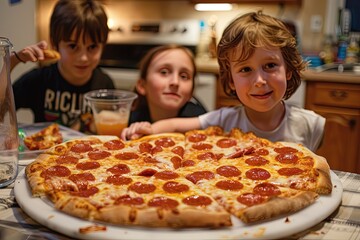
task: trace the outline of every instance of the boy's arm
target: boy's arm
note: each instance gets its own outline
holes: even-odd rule
[[[18,63],[22,62],[25,63],[29,61],[34,62],[40,61],[45,59],[44,55],[43,50],[47,48],[48,45],[46,41],[41,41],[37,43],[26,47],[20,51],[12,53],[10,57],[10,71],[11,71],[16,67]]]
[[[161,133],[172,132],[184,132],[195,129],[199,129],[201,127],[200,122],[198,117],[194,117],[192,118],[173,118],[161,120],[151,124],[148,122],[137,122],[132,124],[127,128],[124,129],[121,134],[121,138],[124,140],[131,139],[136,139],[146,135]]]

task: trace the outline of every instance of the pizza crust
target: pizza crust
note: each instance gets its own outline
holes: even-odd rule
[[[174,228],[195,227],[206,227],[215,228],[231,226],[231,215],[220,206],[212,210],[206,208],[185,206],[181,204],[176,209],[166,209],[162,208],[148,207],[144,204],[137,206],[121,205],[97,206],[96,203],[83,198],[70,196],[72,195],[57,192],[50,192],[46,195],[54,202],[56,209],[76,217],[86,219],[112,223],[115,224],[136,226],[159,227],[170,227]]]
[[[308,206],[314,202],[318,198],[318,194],[314,192],[306,191],[301,192],[297,192],[299,193],[294,196],[290,197],[274,197],[267,202],[262,204],[256,205],[246,208],[237,215],[243,222],[248,223],[264,220],[278,216],[295,212]]]
[[[332,190],[332,185],[330,173],[330,168],[325,158],[314,153],[304,146],[303,145],[289,142],[279,142],[285,146],[289,146],[299,150],[300,151],[313,158],[314,162],[313,170],[317,172],[314,174],[318,176],[316,186],[316,192],[320,194],[330,194]]]
[[[145,208],[139,209],[134,207],[123,205],[118,205],[110,207],[101,208],[97,216],[97,220],[109,222],[116,224],[121,224],[138,226],[159,227],[170,227],[174,228],[195,227],[206,227],[215,228],[231,226],[231,221],[230,214],[224,210],[215,211],[211,211],[199,208],[199,209],[190,208],[186,209],[177,208],[171,210],[159,208]]]

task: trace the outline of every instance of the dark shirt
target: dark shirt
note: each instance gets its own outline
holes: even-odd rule
[[[206,110],[199,101],[194,98],[193,98],[188,102],[187,102],[183,108],[181,108],[177,116],[178,117],[195,117],[203,114],[207,112]],[[142,107],[131,112],[129,122],[129,126],[131,123],[145,121],[149,122],[153,122],[150,117],[150,113],[147,104],[146,106],[142,106]]]
[[[81,131],[86,131],[82,126],[80,128],[72,126],[79,126],[79,121],[84,114],[91,111],[89,107],[86,107],[83,103],[83,95],[89,91],[99,89],[114,89],[114,84],[109,76],[102,72],[100,68],[96,68],[93,72],[91,79],[85,84],[81,86],[76,86],[72,85],[65,80],[60,73],[57,66],[57,63],[48,66],[31,70],[20,77],[13,85],[13,89],[16,109],[25,108],[31,109],[34,114],[34,122],[56,122],[62,125],[75,128]]]

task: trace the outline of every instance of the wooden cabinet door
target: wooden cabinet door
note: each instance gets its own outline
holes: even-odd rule
[[[326,122],[323,141],[321,146],[316,153],[326,158],[329,164],[331,169],[352,172],[360,173],[360,110],[351,109],[328,108],[319,106],[314,108],[313,110],[326,118]]]

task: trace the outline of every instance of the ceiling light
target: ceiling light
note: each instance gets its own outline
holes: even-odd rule
[[[226,3],[206,3],[202,4],[195,4],[195,9],[198,11],[228,11],[232,10],[232,4]]]

